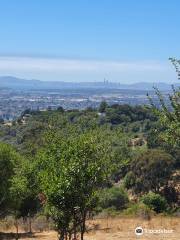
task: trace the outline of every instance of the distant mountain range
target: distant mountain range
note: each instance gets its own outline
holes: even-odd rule
[[[129,84],[124,84],[109,82],[71,82],[55,81],[51,81],[29,80],[22,79],[10,76],[3,76],[1,77],[0,78],[0,88],[7,88],[19,90],[48,90],[73,89],[79,89],[88,88],[95,89],[99,88],[104,89],[121,89],[142,90],[152,90],[153,86],[156,87],[162,91],[168,91],[172,89],[171,84],[167,84],[162,82],[157,83],[137,82],[139,83]],[[174,84],[173,84],[175,88],[180,86],[180,84],[176,83]]]

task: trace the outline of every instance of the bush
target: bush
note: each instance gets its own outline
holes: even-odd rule
[[[151,192],[147,193],[149,194],[144,195],[141,199],[141,201],[145,204],[151,209],[155,211],[156,213],[160,213],[166,210],[167,208],[167,203],[166,199],[162,196],[158,194]]]
[[[135,182],[135,178],[133,172],[131,171],[129,172],[128,172],[124,178],[124,182],[123,180],[124,184],[124,186],[128,189],[130,189],[133,185],[134,187]]]
[[[141,202],[142,203],[133,204],[129,206],[125,211],[124,209],[124,214],[127,215],[136,216],[141,217],[141,218],[146,220],[150,220],[151,216],[153,213],[153,212],[148,206]]]
[[[113,208],[116,210],[120,210],[125,208],[129,200],[128,201],[128,196],[125,190],[121,187],[111,187],[113,188],[105,189],[103,190],[100,195],[100,199],[99,204],[102,209]]]
[[[136,156],[130,164],[130,175],[126,174],[128,175],[125,177],[127,187],[131,187],[134,192],[134,193],[138,194],[143,193],[147,193],[150,191],[158,192],[167,182],[168,181],[174,167],[174,162],[175,164],[173,157],[169,154],[163,151],[158,149],[155,150],[153,149],[141,152],[137,157]]]

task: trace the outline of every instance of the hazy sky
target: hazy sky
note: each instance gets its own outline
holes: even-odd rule
[[[111,81],[116,81],[124,83],[130,83],[140,81],[150,81],[155,82],[159,81],[176,82],[176,76],[172,67],[168,61],[168,56],[174,56],[178,58],[180,53],[180,20],[179,16],[180,6],[180,0],[78,0],[32,0],[28,1],[20,0],[0,0],[0,75],[13,75],[19,77],[47,80],[76,81],[101,81],[105,78]]]

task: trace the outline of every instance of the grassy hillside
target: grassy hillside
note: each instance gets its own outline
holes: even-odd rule
[[[155,214],[177,214],[179,205],[178,195],[179,191],[178,179],[180,150],[178,146],[173,147],[161,137],[167,129],[161,123],[151,109],[144,106],[115,105],[109,106],[106,102],[102,102],[99,109],[74,110],[66,111],[60,107],[56,110],[38,111],[27,110],[14,122],[0,124],[0,159],[2,179],[0,189],[0,213],[2,217],[13,216],[17,229],[19,218],[28,219],[33,222],[38,216],[44,216],[51,220],[54,227],[62,237],[72,233],[76,236],[80,231],[82,239],[85,232],[85,224],[86,220],[100,214],[116,215],[120,213],[126,215],[141,216],[148,219]],[[29,231],[33,230],[29,224]]]

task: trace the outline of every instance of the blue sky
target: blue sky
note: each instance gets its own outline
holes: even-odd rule
[[[174,56],[179,57],[180,49],[180,20],[179,16],[180,0],[153,0],[149,1],[139,0],[51,0],[32,0],[28,1],[20,0],[0,0],[0,8],[1,12],[0,23],[0,75],[13,75],[18,77],[33,78],[44,80],[77,81],[103,81],[104,77],[112,81],[116,81],[126,83],[141,81],[150,81],[155,82],[159,81],[172,82],[176,82],[176,76],[172,67],[168,62],[168,56]]]

